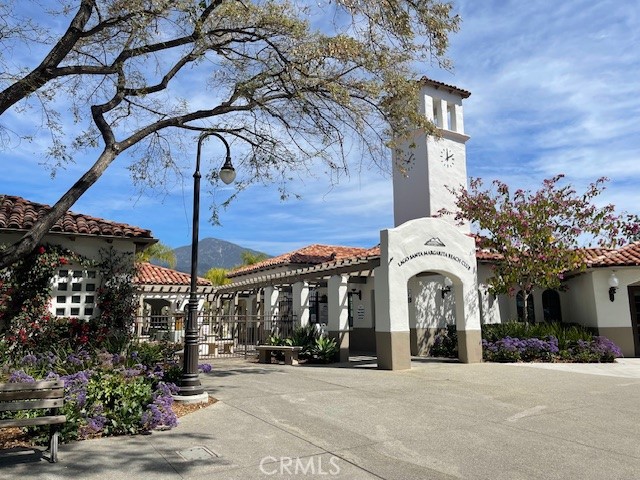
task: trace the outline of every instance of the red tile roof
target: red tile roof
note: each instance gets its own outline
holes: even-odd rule
[[[603,267],[626,266],[640,266],[640,242],[635,242],[617,249],[603,249],[599,248],[593,249],[586,249],[585,252],[587,255],[587,265],[590,267]]]
[[[137,274],[134,279],[134,283],[140,285],[190,285],[190,275],[182,272],[144,262],[137,264]],[[212,282],[198,276],[197,285],[202,286],[210,286]]]
[[[423,84],[430,85],[436,88],[442,88],[447,89],[451,92],[455,92],[462,96],[462,98],[468,98],[471,94],[471,92],[464,90],[452,85],[430,79],[425,76],[419,81]]]
[[[357,260],[380,255],[380,247],[376,246],[368,249],[345,247],[332,247],[321,245],[311,245],[295,252],[288,253],[251,266],[232,272],[236,274],[239,270],[246,274],[247,269],[254,267],[252,271],[264,269],[278,265],[284,265],[288,263],[307,263],[316,265],[341,260]],[[587,248],[581,250],[586,259],[588,267],[640,266],[640,241],[617,249],[595,248]],[[285,262],[287,258],[299,259],[305,255],[296,255],[302,252],[313,251],[318,253],[322,249],[340,249],[341,254],[331,258],[322,259],[321,254],[314,258],[315,262]],[[476,259],[481,262],[491,262],[502,259],[502,254],[486,249],[480,248],[480,238],[476,235],[470,235],[476,239]],[[273,265],[267,265],[271,260]],[[355,252],[350,254],[350,250]]]
[[[355,257],[366,256],[370,249],[355,247],[332,246],[326,245],[314,244],[292,252],[286,253],[282,255],[270,258],[252,265],[241,267],[227,274],[229,278],[257,271],[269,269],[281,266],[295,265],[298,266],[307,266],[319,264],[331,261]]]
[[[86,215],[78,214],[68,211],[53,226],[50,230],[51,233],[80,234],[87,235],[119,237],[137,239],[153,239],[151,231],[126,224],[114,222]],[[41,216],[45,214],[51,207],[47,205],[32,202],[18,196],[2,195],[0,199],[0,229],[23,230],[29,230]]]

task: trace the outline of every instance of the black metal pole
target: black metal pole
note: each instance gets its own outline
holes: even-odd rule
[[[204,393],[199,377],[198,365],[199,357],[198,307],[197,282],[199,227],[200,193],[200,163],[202,143],[208,136],[215,136],[223,142],[226,148],[227,162],[230,162],[230,147],[224,138],[215,132],[203,132],[198,139],[195,173],[194,171],[194,189],[192,235],[190,291],[188,306],[187,320],[185,324],[183,370],[180,380],[179,395],[188,396],[198,395]]]

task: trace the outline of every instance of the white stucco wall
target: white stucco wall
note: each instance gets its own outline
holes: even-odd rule
[[[595,292],[591,272],[587,272],[570,279],[566,282],[568,289],[560,295],[563,322],[576,323],[591,327],[597,327],[597,314]]]
[[[421,112],[441,129],[441,137],[428,136],[422,131],[415,132],[413,136],[400,146],[401,153],[393,152],[394,225],[398,226],[410,220],[436,216],[441,209],[455,211],[455,197],[450,193],[449,188],[466,187],[467,178],[466,167],[466,149],[465,144],[469,137],[464,134],[462,100],[461,94],[428,86],[422,88],[420,96]],[[466,232],[470,231],[468,223],[462,228]],[[454,218],[443,218],[454,225]]]
[[[381,231],[381,266],[375,269],[375,274],[378,285],[376,292],[376,330],[382,332],[400,332],[409,330],[409,310],[407,300],[408,285],[411,278],[423,272],[431,272],[448,276],[453,282],[452,295],[455,299],[456,311],[456,325],[458,330],[480,330],[480,315],[478,301],[475,253],[475,241],[471,238],[441,219],[422,218],[407,222],[399,227]]]
[[[86,268],[74,263],[70,263],[59,268],[51,281],[52,293],[48,308],[52,315],[74,317],[87,320],[99,313],[97,306],[97,291],[102,282],[98,268]],[[118,254],[130,254],[132,265],[135,259],[136,245],[132,239],[109,238],[85,235],[62,235],[48,234],[40,243],[44,245],[50,244],[60,246],[89,259],[98,261],[101,259],[100,250],[113,248]],[[4,244],[10,244],[16,241],[22,236],[18,233],[3,233],[0,237],[0,242]]]
[[[492,276],[493,272],[488,264],[478,263],[478,270],[479,299],[482,324],[492,324],[505,322],[509,320],[509,313],[508,298],[501,295],[496,298],[492,295],[488,293],[488,279]]]
[[[375,286],[373,277],[369,277],[366,283],[349,283],[348,288],[351,292],[353,288],[357,291],[362,291],[360,300],[357,295],[352,295],[352,302],[353,328],[374,328],[373,295],[374,297],[373,291]]]
[[[134,254],[136,250],[135,242],[131,239],[112,238],[83,235],[66,236],[68,235],[50,235],[44,237],[42,244],[52,244],[61,246],[77,253],[91,259],[99,259],[99,248],[107,249],[113,247],[118,253],[129,253]],[[3,234],[0,237],[0,243],[5,244],[10,244],[22,238],[20,234],[14,233]]]
[[[591,274],[593,284],[595,303],[597,318],[597,326],[602,327],[631,327],[631,320],[629,298],[627,287],[640,281],[640,268],[636,267],[628,268],[615,268],[615,274],[619,281],[619,286],[615,295],[613,303],[610,301],[608,293],[609,287],[608,281],[613,270],[609,269],[595,269]]]
[[[408,287],[411,290],[412,302],[408,304],[410,324],[410,328],[443,328],[448,324],[455,324],[455,293],[453,289],[443,297],[441,293],[444,287],[444,276],[440,275],[432,275],[424,277],[420,276],[409,278]]]

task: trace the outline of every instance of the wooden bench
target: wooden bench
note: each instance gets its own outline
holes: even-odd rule
[[[271,363],[271,358],[272,352],[283,352],[285,359],[284,361],[286,365],[298,365],[298,356],[303,347],[298,346],[288,346],[266,345],[255,346],[259,356],[259,363]]]
[[[0,420],[0,428],[50,425],[49,445],[50,457],[50,462],[55,463],[57,459],[59,432],[60,425],[66,422],[66,416],[57,414],[59,408],[63,407],[64,397],[64,381],[38,381],[26,383],[0,383],[0,412],[7,411],[16,411],[36,409],[48,409],[47,415],[33,418],[8,419]]]

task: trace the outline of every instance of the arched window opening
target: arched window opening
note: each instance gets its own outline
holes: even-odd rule
[[[544,320],[546,322],[562,322],[560,299],[559,293],[555,290],[548,289],[543,292],[542,297]]]

